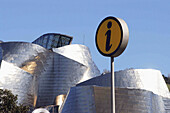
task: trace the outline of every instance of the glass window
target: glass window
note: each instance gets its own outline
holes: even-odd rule
[[[42,36],[34,41],[33,42],[33,43],[38,44],[48,49],[55,48],[63,46],[70,44],[70,43],[72,39],[72,37],[68,37],[63,35],[52,33],[48,34],[46,34]]]

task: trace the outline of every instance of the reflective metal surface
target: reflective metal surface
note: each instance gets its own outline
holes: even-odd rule
[[[41,108],[37,108],[39,109],[35,109],[32,113],[50,113],[47,109]]]
[[[164,103],[165,107],[166,113],[170,113],[170,98],[163,98]]]
[[[58,113],[59,106],[54,105],[50,105],[45,107],[50,113]]]
[[[59,113],[96,113],[95,106],[94,91],[93,87],[91,86],[86,86],[88,87],[84,86],[86,87],[72,87],[69,92],[65,101],[64,106],[63,105]]]
[[[38,45],[30,43],[22,42],[6,42],[4,43],[0,43],[0,47],[2,48],[3,54],[3,60],[4,60],[10,63],[13,63],[15,66],[22,67],[24,66],[26,62],[30,62],[30,60],[36,60],[36,57],[40,55],[40,54],[44,55],[45,53],[43,52],[47,52],[47,56],[49,51],[44,48]],[[42,60],[41,58],[40,60]]]
[[[59,111],[60,109],[60,108],[64,101],[66,97],[66,94],[62,94],[57,96],[55,101],[55,105],[59,106]]]
[[[70,87],[76,85],[76,83],[78,83],[84,75],[84,74],[87,69],[87,67],[73,60],[67,58],[59,54],[55,53],[54,52],[52,59],[51,59],[52,61],[47,64],[51,66],[50,67],[46,69],[39,79],[39,84],[38,88],[39,88],[38,92],[37,107],[39,106],[43,106],[50,105],[54,104],[56,96],[63,94],[66,94]]]
[[[100,73],[96,66],[93,62],[89,51],[87,47],[80,45],[68,45],[63,47],[58,48],[54,48],[52,49],[54,53],[53,52],[53,57],[50,59],[52,60],[50,65],[50,61],[49,64],[47,64],[51,66],[46,70],[44,74],[42,74],[40,79],[39,86],[37,105],[38,106],[44,106],[54,104],[54,99],[55,101],[56,96],[63,94],[67,94],[68,91],[70,87],[75,86],[76,84],[91,78],[98,76]],[[75,57],[76,55],[76,59],[74,59]],[[85,56],[80,56],[83,55]]]
[[[0,44],[0,59],[1,63],[0,70],[0,88],[8,89],[12,91],[13,93],[18,95],[18,102],[30,106],[39,107],[48,106],[48,109],[50,112],[55,110],[56,112],[59,108],[60,113],[109,113],[110,107],[110,74],[106,74],[99,76],[97,76],[101,74],[92,60],[89,50],[86,46],[76,44],[74,45],[69,45],[58,48],[53,48],[49,50],[36,44],[29,43],[23,42],[5,42]],[[115,72],[116,94],[116,113],[170,113],[170,95],[167,87],[160,71],[151,69],[129,69],[131,70],[126,70]],[[98,85],[96,86],[88,86],[90,85]],[[64,98],[67,93],[66,99]],[[47,105],[55,105],[53,106],[49,106]]]
[[[85,77],[84,75],[81,80],[78,82],[82,82],[92,77],[96,77],[96,76],[100,75],[100,72],[95,64],[92,59],[90,51],[87,46],[77,44],[74,44],[70,45],[58,48],[53,48],[53,51],[66,57],[82,64],[86,66],[87,68],[86,72],[84,73]]]
[[[110,87],[106,87],[88,86],[79,86],[75,87],[72,87],[65,101],[65,104],[63,105],[61,110],[60,113],[111,113],[110,102]],[[167,113],[170,111],[166,108],[167,106],[164,101],[165,99],[161,96],[155,94],[150,91],[139,89],[118,88],[117,88],[116,89],[116,113]],[[166,101],[170,101],[169,97]]]
[[[0,43],[0,53],[2,60],[0,71],[0,88],[4,88],[12,90],[13,93],[18,95],[19,100],[17,102],[36,107],[51,105],[55,103],[56,96],[63,94],[67,94],[70,87],[74,86],[81,81],[84,81],[91,78],[98,76],[100,73],[96,66],[93,62],[90,55],[88,48],[84,46],[79,45],[73,46],[69,45],[65,48],[63,50],[58,48],[61,51],[57,53],[57,49],[53,49],[56,51],[49,50],[35,44],[23,42],[6,42],[4,43]],[[77,56],[73,53],[67,53],[69,47],[76,51],[78,47],[77,53],[81,54],[74,59],[67,57],[67,55],[72,56]],[[89,56],[80,56],[87,54]]]
[[[170,97],[170,94],[167,86],[164,80],[160,71],[152,69],[132,69],[128,70],[124,70],[116,72],[115,73],[115,86],[118,88],[125,88],[138,89],[142,89],[150,91],[158,95],[165,97]],[[78,86],[87,85],[107,86],[111,87],[110,86],[110,73],[107,74],[103,75],[93,78],[82,83],[78,84]]]
[[[5,89],[11,90],[13,94],[18,95],[18,102],[21,103],[32,106],[33,105],[34,97],[34,79],[33,75],[30,74],[24,71],[16,66],[15,66],[12,64],[5,61],[2,61],[0,72],[0,88],[4,88]]]
[[[54,33],[47,33],[49,34],[45,34],[40,37],[31,43],[37,44],[48,49],[56,48],[71,44],[72,38],[72,37],[66,35]]]
[[[27,105],[32,106],[36,105],[36,101],[38,88],[38,81],[37,77],[41,75],[42,72],[43,74],[44,68],[49,67],[47,66],[43,67],[45,66],[39,65],[41,64],[45,65],[46,58],[49,52],[49,50],[47,50],[42,47],[41,46],[29,43],[21,42],[6,42],[4,43],[0,43],[0,46],[2,50],[2,54],[3,54],[0,72],[0,87],[2,88],[11,90],[14,94],[18,95],[18,102]],[[33,67],[35,68],[22,69],[22,68],[25,64],[30,62],[31,61],[35,63],[29,65],[31,66],[28,67]],[[39,61],[35,62],[37,60],[35,59],[38,55],[39,57],[41,53],[44,53],[44,59],[40,59]],[[33,64],[35,65],[37,66],[33,66]],[[42,63],[37,63],[40,62]]]

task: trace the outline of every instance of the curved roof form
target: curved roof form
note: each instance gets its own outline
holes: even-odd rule
[[[149,69],[131,69],[129,70],[124,70],[116,72],[115,73],[115,84],[116,88],[123,88],[138,89],[142,89],[153,92],[154,93],[158,95],[160,95],[164,97],[170,97],[169,91],[167,86],[164,80],[160,71],[159,70]],[[110,81],[111,75],[112,74],[108,73],[107,74],[96,77],[81,83],[76,86],[92,85],[103,86],[107,87],[110,86]]]
[[[43,73],[40,79],[39,92],[38,98],[39,97],[38,101],[37,102],[37,106],[40,106],[51,105],[52,100],[55,100],[56,96],[63,94],[67,94],[67,91],[68,93],[70,87],[75,86],[76,84],[86,80],[97,76],[101,74],[100,73],[98,69],[92,60],[89,50],[86,46],[75,44],[77,45],[68,45],[63,47],[57,48],[53,48],[52,51],[54,52],[53,55],[52,59],[53,64],[48,63],[50,64],[47,65],[51,65],[51,68],[48,68],[44,74]],[[68,51],[73,50],[70,52]]]
[[[79,45],[73,46],[69,45],[64,47],[59,47],[61,48],[60,52],[54,51],[49,50],[36,44],[23,42],[6,42],[4,43],[0,43],[0,52],[2,60],[0,71],[0,88],[4,88],[9,89],[17,94],[19,99],[19,103],[23,103],[27,105],[31,105],[35,107],[44,106],[54,104],[56,96],[63,94],[68,94],[69,88],[75,86],[76,84],[99,75],[99,71],[93,62],[91,58],[90,53],[88,48],[84,46]],[[68,55],[67,51],[71,49],[68,48],[70,48],[74,50],[79,50],[74,52],[80,55],[77,55],[77,60],[73,57],[66,57],[69,56],[76,56],[75,54],[71,52]],[[81,55],[89,54],[87,57],[82,57]],[[26,92],[29,88],[29,93]],[[29,102],[27,98],[30,98]]]
[[[31,60],[36,60],[36,57],[41,54],[46,52],[49,53],[50,51],[36,44],[29,43],[25,42],[3,42],[5,43],[0,43],[0,48],[1,48],[3,52],[2,51],[3,56],[2,60],[3,60],[10,63],[14,64],[14,65],[19,67],[23,67],[24,64],[25,66],[25,63],[30,61]]]
[[[34,100],[34,90],[35,92],[34,88],[35,86],[34,81],[34,76],[31,74],[14,65],[13,64],[2,60],[2,62],[0,72],[0,88],[2,89],[6,89],[11,90],[13,94],[18,95],[18,100],[17,100],[18,102],[23,104],[26,105],[33,106]]]
[[[70,45],[58,48],[54,48],[52,49],[54,53],[55,52],[64,56],[70,59],[75,60],[75,61],[80,63],[86,66],[87,68],[87,69],[86,73],[85,73],[87,78],[82,78],[82,80],[78,82],[80,82],[84,81],[92,77],[94,77],[100,75],[100,72],[94,62],[93,62],[89,48],[83,45],[77,44],[73,44],[71,45]]]
[[[110,87],[87,86],[79,86],[77,87],[72,87],[69,92],[66,99],[64,104],[63,104],[59,113],[111,113],[111,100]],[[116,113],[169,113],[169,109],[165,107],[169,107],[170,104],[164,102],[165,98],[162,97],[155,94],[150,91],[139,89],[120,88],[116,88],[115,91],[116,98],[115,99],[115,103],[116,101],[115,107]],[[169,101],[170,99],[166,99],[166,101]]]
[[[15,95],[18,95],[18,102],[27,105],[31,106],[31,107],[36,105],[36,100],[39,80],[37,78],[42,75],[41,74],[45,72],[46,68],[48,68],[47,62],[50,57],[49,57],[52,52],[38,45],[30,43],[24,42],[3,42],[5,43],[0,43],[1,57],[2,63],[1,61],[0,76],[0,88],[3,88],[11,90]]]
[[[37,44],[47,49],[57,48],[60,47],[71,44],[71,42],[73,38],[70,36],[65,35],[56,33],[49,33],[45,34],[39,37],[39,38],[32,42],[32,43]]]

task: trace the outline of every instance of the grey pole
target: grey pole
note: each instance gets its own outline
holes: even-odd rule
[[[115,113],[115,89],[114,76],[114,57],[111,57],[111,113]]]

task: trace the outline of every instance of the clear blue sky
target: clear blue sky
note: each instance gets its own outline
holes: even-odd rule
[[[168,75],[170,72],[170,6],[170,0],[104,0],[40,0],[0,0],[0,40],[7,41],[22,41],[31,42],[40,36],[45,33],[53,32],[66,34],[74,37],[73,44],[84,44],[90,48],[93,59],[96,64],[102,73],[103,69],[110,69],[110,58],[100,55],[97,50],[95,44],[95,35],[97,27],[101,20],[108,16],[113,16],[121,18],[125,20],[128,25],[130,33],[128,46],[122,55],[116,58],[115,59],[115,71],[122,70],[128,68],[151,68],[160,70],[163,74]]]

